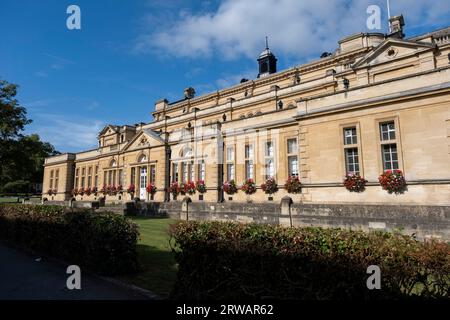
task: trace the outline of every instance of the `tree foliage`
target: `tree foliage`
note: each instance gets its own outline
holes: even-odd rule
[[[33,121],[27,117],[26,108],[20,105],[16,97],[18,85],[11,84],[4,80],[0,80],[0,191],[5,192],[11,192],[15,186],[19,189],[15,192],[24,192],[28,183],[30,189],[30,184],[42,182],[43,174],[43,165],[45,157],[58,153],[50,143],[41,141],[37,134],[25,135],[22,133],[26,125]]]

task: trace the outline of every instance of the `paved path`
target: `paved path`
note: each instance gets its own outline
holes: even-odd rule
[[[0,242],[0,299],[62,299],[67,300],[78,299],[107,299],[134,300],[149,299],[147,296],[135,290],[123,287],[94,276],[83,274],[83,270],[81,270],[81,290],[69,290],[66,286],[66,280],[70,275],[65,273],[67,266],[58,263],[47,261],[43,258],[39,261],[36,261],[39,257],[11,248]]]

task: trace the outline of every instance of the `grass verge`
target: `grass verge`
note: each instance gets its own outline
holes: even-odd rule
[[[174,256],[170,248],[168,231],[170,225],[177,221],[173,219],[163,218],[130,217],[130,218],[140,226],[140,239],[138,243],[138,247],[139,261],[143,267],[143,271],[138,273],[119,277],[120,280],[133,284],[151,291],[163,298],[167,298],[176,279],[177,267]]]

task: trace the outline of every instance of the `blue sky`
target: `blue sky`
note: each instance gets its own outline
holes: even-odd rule
[[[238,83],[242,77],[253,79],[257,76],[256,58],[264,46],[264,37],[268,34],[270,46],[277,56],[279,70],[315,59],[324,51],[334,52],[341,37],[357,32],[366,32],[367,5],[378,4],[382,10],[382,32],[386,32],[386,2],[376,0],[319,0],[311,1],[289,0],[161,1],[139,0],[132,1],[110,0],[72,0],[10,1],[0,0],[0,25],[2,32],[2,47],[0,51],[0,78],[20,85],[18,99],[27,109],[33,124],[27,127],[26,134],[38,133],[43,140],[51,142],[61,152],[74,152],[96,147],[96,134],[106,124],[131,124],[150,121],[155,101],[163,97],[171,101],[181,98],[184,87],[193,86],[200,95]],[[450,25],[450,0],[421,1],[403,0],[391,0],[391,15],[404,13],[407,37]],[[81,30],[66,29],[67,7],[76,3],[81,9]]]

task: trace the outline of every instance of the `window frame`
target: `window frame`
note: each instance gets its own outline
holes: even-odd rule
[[[298,177],[300,176],[299,163],[299,154],[298,156],[299,150],[299,141],[298,137],[294,136],[292,136],[286,138],[286,151],[287,171],[287,177],[293,176],[294,177]],[[296,162],[296,168],[297,172],[298,173],[294,174],[291,172],[290,158],[294,158],[295,156]],[[294,150],[289,150],[289,141],[292,141],[290,140],[295,140],[296,149]]]
[[[401,136],[401,130],[399,116],[396,115],[375,119],[375,132],[376,140],[378,144],[377,161],[379,172],[382,173],[386,172],[388,170],[396,170],[394,169],[386,169],[385,165],[384,156],[384,145],[396,144],[397,152],[397,159],[398,169],[404,172],[403,163],[403,156]],[[382,135],[381,126],[390,122],[394,122],[395,135],[395,139],[384,140]],[[391,138],[391,136],[388,137]]]
[[[348,174],[353,174],[357,173],[361,176],[364,176],[364,167],[362,143],[363,139],[361,134],[360,123],[358,122],[351,122],[347,123],[342,123],[339,127],[339,138],[341,149],[341,159],[343,159],[342,168],[343,172],[343,176],[346,176]],[[347,149],[356,149],[357,152],[358,162],[357,161],[359,171],[349,171],[349,165],[347,157]],[[351,143],[346,144],[346,130],[355,128],[355,135],[356,143],[352,136]]]

